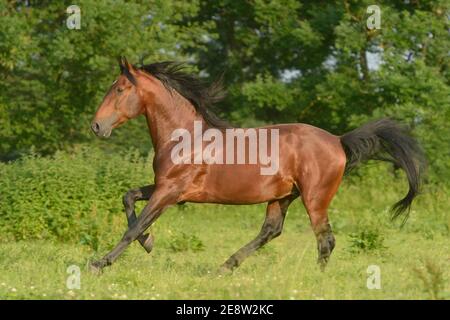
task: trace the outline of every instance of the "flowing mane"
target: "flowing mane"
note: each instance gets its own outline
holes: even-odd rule
[[[165,61],[144,65],[137,68],[153,76],[162,82],[162,83],[168,90],[173,89],[191,102],[198,113],[200,113],[209,126],[220,128],[232,127],[225,121],[220,119],[211,109],[214,104],[224,99],[226,94],[220,79],[208,86],[203,80],[194,75],[184,72],[185,64],[172,61]]]

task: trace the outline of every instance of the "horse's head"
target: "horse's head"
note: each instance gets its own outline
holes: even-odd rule
[[[119,126],[125,122],[140,115],[144,112],[144,106],[137,87],[137,71],[124,57],[120,57],[119,63],[121,74],[113,83],[99,107],[91,124],[91,128],[96,135],[102,137],[109,137],[113,129]]]

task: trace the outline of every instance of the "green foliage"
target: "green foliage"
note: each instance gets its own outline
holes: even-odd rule
[[[0,0],[0,75],[0,159],[9,159],[30,151],[32,145],[39,154],[50,154],[59,149],[69,149],[81,142],[90,141],[89,122],[108,87],[117,74],[116,57],[125,54],[132,62],[151,62],[168,59],[192,61],[204,77],[213,79],[225,71],[225,83],[229,90],[229,97],[220,105],[221,115],[240,125],[257,125],[279,122],[304,122],[318,126],[337,134],[341,134],[373,118],[392,116],[410,125],[424,146],[430,163],[429,181],[448,183],[450,174],[448,139],[450,135],[449,56],[450,45],[448,12],[449,4],[446,0],[401,2],[377,1],[381,11],[381,30],[367,30],[368,7],[373,1],[299,1],[295,0],[249,1],[178,1],[140,1],[82,0],[77,3],[81,9],[81,30],[68,30],[65,24],[70,1],[14,1]],[[135,138],[146,133],[144,120],[129,122],[122,130],[118,130],[108,146],[96,141],[101,148],[123,149],[123,145],[136,147],[145,155],[151,145]]]
[[[51,157],[29,156],[11,163],[0,163],[0,270],[0,296],[6,298],[69,299],[117,298],[154,299],[212,298],[307,299],[408,299],[447,298],[449,269],[441,267],[448,263],[448,246],[450,234],[450,207],[448,186],[431,185],[414,201],[409,219],[403,228],[390,222],[388,208],[405,194],[408,186],[403,175],[396,177],[389,166],[364,166],[352,176],[345,179],[329,210],[329,218],[336,237],[336,247],[330,260],[325,277],[316,265],[317,247],[308,216],[300,201],[295,201],[290,207],[282,235],[270,243],[258,254],[251,257],[231,276],[217,277],[216,270],[229,256],[258,233],[264,219],[265,205],[231,206],[188,203],[168,209],[151,228],[156,244],[150,256],[134,242],[114,266],[100,277],[92,275],[85,267],[90,260],[99,258],[117,243],[127,226],[122,203],[122,195],[131,188],[148,184],[153,181],[150,159],[141,157],[138,152],[110,153],[93,148],[79,148],[70,153],[60,151]],[[67,290],[64,285],[67,278],[66,267],[74,264],[80,266],[82,273],[82,290]],[[366,290],[367,265],[381,265],[383,290]],[[428,282],[412,276],[418,260],[431,255],[441,271],[432,276],[426,267],[419,266]],[[354,233],[359,255],[347,249]],[[266,290],[275,280],[279,285],[272,290]],[[379,251],[381,237],[387,249]],[[145,205],[141,201],[136,212]]]
[[[151,160],[152,154],[142,157],[138,151],[112,153],[96,148],[76,147],[71,153],[61,151],[47,157],[31,155],[9,163],[0,163],[0,240],[21,240],[46,239],[87,244],[95,249],[102,245],[114,243],[115,237],[104,235],[121,234],[127,226],[121,198],[129,189],[153,183]],[[389,166],[367,166],[358,170],[354,176],[346,178],[331,206],[329,214],[335,233],[357,234],[363,246],[370,247],[380,239],[370,233],[361,233],[362,230],[397,230],[399,223],[393,224],[389,218],[389,207],[406,193],[407,185],[405,176],[393,174]],[[430,240],[443,236],[450,236],[449,204],[448,200],[449,190],[446,186],[432,185],[414,202],[408,223],[401,229],[406,232],[417,233]],[[201,241],[190,231],[186,234],[175,234],[173,239],[167,242],[175,250],[196,250],[202,247]],[[186,204],[172,209],[177,211],[177,221],[186,221],[192,212],[207,210],[203,206]],[[213,206],[215,210],[225,214],[241,209],[231,206]],[[239,224],[259,228],[259,224],[245,219],[245,213],[239,220]],[[303,212],[304,219],[300,223],[300,230],[309,230],[307,215]],[[264,212],[263,206],[255,205],[242,210],[260,211]],[[138,202],[137,213],[144,204]]]
[[[183,1],[139,1],[135,2],[103,0],[104,1],[84,0],[75,3],[81,8],[81,30],[71,30],[66,27],[66,8],[74,3],[70,1],[19,2],[0,0],[0,7],[0,71],[2,79],[0,86],[0,154],[3,158],[27,151],[33,145],[39,153],[51,153],[58,149],[70,146],[74,143],[90,139],[90,122],[98,105],[112,82],[118,74],[116,58],[121,55],[125,55],[136,64],[145,60],[184,59],[179,49],[189,42],[190,37],[196,37],[199,31],[195,25],[190,26],[188,35],[183,26],[175,26],[180,19],[196,12],[197,3],[193,2],[187,3]],[[131,139],[123,138],[121,142]],[[144,129],[140,126],[140,133]]]
[[[441,299],[448,288],[448,268],[441,268],[440,261],[448,261],[450,154],[450,107],[449,90],[450,71],[449,5],[447,0],[401,1],[377,1],[381,11],[381,30],[366,29],[367,8],[374,1],[223,0],[167,1],[81,0],[76,3],[81,9],[81,30],[66,29],[67,8],[72,1],[0,1],[0,160],[20,159],[11,163],[0,162],[0,269],[0,296],[14,298],[118,298],[125,293],[134,298],[291,298],[423,298],[425,289],[427,298]],[[144,119],[129,121],[106,142],[91,137],[89,124],[104,94],[118,73],[116,58],[125,54],[134,63],[148,63],[168,59],[192,62],[203,77],[213,79],[223,72],[229,96],[219,107],[223,116],[239,125],[256,125],[281,122],[305,122],[341,134],[373,118],[390,116],[409,124],[424,147],[429,161],[428,181],[421,196],[414,202],[409,220],[401,230],[389,220],[389,206],[406,194],[405,176],[385,164],[362,167],[346,178],[330,208],[330,219],[337,238],[337,246],[329,266],[335,277],[325,277],[309,262],[316,259],[315,242],[311,235],[307,215],[298,201],[292,205],[283,236],[269,245],[270,253],[246,262],[233,279],[212,277],[210,271],[259,230],[264,211],[263,205],[241,207],[193,205],[170,209],[152,229],[163,244],[147,257],[138,246],[130,248],[131,262],[115,265],[107,280],[119,285],[105,289],[104,281],[87,275],[80,292],[62,292],[61,287],[67,276],[64,266],[74,263],[85,265],[89,256],[110,248],[127,228],[121,198],[128,189],[152,183],[153,177],[149,158],[144,158],[151,146]],[[349,238],[351,251],[376,252],[382,263],[387,250],[392,262],[383,264],[383,290],[366,290],[364,271],[374,258],[338,249]],[[414,269],[417,277],[411,277],[412,267],[421,253],[431,253],[436,261]],[[196,251],[207,253],[200,264]],[[281,285],[267,291],[274,281]],[[364,274],[363,279],[355,280],[355,274]],[[184,252],[172,259],[173,252]],[[160,276],[149,279],[148,273]]]
[[[195,235],[189,235],[183,232],[181,233],[176,235],[169,243],[169,248],[174,252],[183,252],[188,251],[190,250],[194,252],[203,251],[204,249],[204,245],[202,241]]]
[[[0,228],[1,238],[20,240],[33,239],[52,239],[69,242],[79,242],[98,248],[99,236],[115,225],[125,228],[126,224],[121,198],[129,189],[152,183],[152,171],[150,162],[142,157],[136,152],[130,152],[123,155],[103,153],[95,149],[81,149],[72,154],[57,152],[53,157],[45,158],[34,155],[28,156],[11,164],[1,164],[0,169],[0,189],[2,193],[0,200]],[[114,223],[118,218],[121,223]]]
[[[368,1],[302,1],[284,0],[274,1],[234,2],[224,0],[211,3],[203,3],[197,16],[186,20],[198,22],[214,21],[214,28],[208,31],[215,35],[208,44],[200,49],[192,46],[191,51],[197,53],[200,66],[214,76],[223,69],[227,70],[226,81],[230,86],[230,95],[223,105],[224,113],[235,122],[246,125],[251,125],[269,122],[304,122],[319,126],[336,134],[341,134],[371,119],[390,116],[410,125],[425,148],[430,163],[429,180],[447,183],[443,177],[450,177],[449,152],[448,143],[450,114],[449,79],[450,60],[448,56],[450,45],[448,12],[449,8],[448,1],[404,2],[380,1],[376,3],[381,8],[381,30],[368,30],[365,24],[369,15],[365,9],[374,2]]]
[[[372,230],[364,230],[357,233],[352,233],[349,235],[350,239],[350,250],[353,252],[368,252],[387,248],[383,244],[384,239],[380,232],[376,230]]]

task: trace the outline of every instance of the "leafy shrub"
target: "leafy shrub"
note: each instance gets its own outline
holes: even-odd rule
[[[148,158],[142,157],[137,150],[124,153],[103,151],[96,147],[77,147],[71,152],[58,152],[50,157],[42,157],[31,155],[9,163],[0,163],[0,241],[44,239],[86,244],[95,250],[100,246],[113,245],[117,238],[105,235],[120,235],[127,226],[121,197],[130,189],[149,184],[154,180],[150,154]],[[354,251],[371,250],[382,244],[382,238],[377,230],[399,230],[398,225],[390,222],[388,210],[390,205],[402,197],[407,189],[406,179],[396,179],[391,175],[386,167],[368,167],[359,171],[362,177],[352,176],[346,178],[330,208],[330,219],[334,230],[343,234],[353,233],[350,241]],[[447,214],[450,210],[449,189],[442,185],[428,185],[423,194],[414,202],[409,220],[400,232],[419,233],[428,239],[450,236],[450,222]],[[286,227],[298,225],[299,231],[310,230],[307,214],[298,200],[289,209],[291,217]],[[200,240],[196,242],[195,237],[185,235],[172,241],[172,251],[195,250],[202,247]],[[177,210],[186,214],[200,209],[228,212],[234,212],[237,208],[228,206],[198,207],[188,203],[182,206],[177,206]],[[244,226],[259,228],[249,217],[248,212],[263,211],[263,207],[253,207],[239,210],[242,214],[240,221]],[[360,230],[372,230],[361,234]],[[186,229],[180,228],[177,232]]]
[[[176,237],[169,242],[169,248],[174,252],[182,252],[192,250],[190,251],[196,252],[204,250],[204,245],[203,243],[197,236],[193,235],[188,235],[185,233],[181,233]]]
[[[349,235],[350,239],[350,251],[355,252],[364,252],[373,251],[386,248],[383,244],[384,239],[378,231],[374,230],[364,230],[358,233],[352,233]]]
[[[113,227],[113,221],[119,219],[123,229],[127,225],[121,199],[124,193],[131,188],[152,183],[152,171],[150,162],[143,158],[136,152],[129,152],[125,154],[108,154],[95,149],[79,148],[72,153],[59,152],[51,157],[28,156],[14,162],[0,165],[0,238],[13,240],[32,239],[52,239],[61,241],[80,242],[97,249],[99,234],[105,234],[105,231]]]

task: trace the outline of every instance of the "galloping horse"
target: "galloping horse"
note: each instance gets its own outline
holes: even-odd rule
[[[255,238],[232,255],[221,267],[226,270],[232,270],[241,264],[244,259],[268,242],[281,234],[288,206],[299,196],[307,210],[317,242],[319,264],[324,268],[335,245],[335,240],[328,220],[327,209],[340,184],[344,174],[360,163],[372,159],[389,161],[405,171],[409,184],[409,190],[406,196],[393,206],[393,217],[408,213],[411,203],[418,193],[424,159],[419,145],[402,126],[389,119],[374,121],[341,136],[337,136],[307,124],[283,124],[251,129],[259,133],[263,130],[275,130],[278,134],[279,156],[276,173],[269,175],[261,174],[262,162],[233,164],[196,162],[175,163],[171,156],[174,146],[180,141],[174,141],[173,132],[179,129],[194,135],[194,122],[201,123],[203,132],[212,128],[224,134],[229,126],[214,115],[208,107],[224,97],[222,87],[216,83],[208,87],[200,79],[183,71],[182,65],[174,62],[162,62],[136,67],[120,57],[119,62],[121,74],[114,82],[104,98],[90,127],[98,137],[109,137],[112,130],[127,121],[142,115],[146,117],[155,154],[153,162],[154,184],[127,191],[123,199],[129,227],[115,248],[100,260],[94,262],[90,265],[96,270],[112,264],[133,240],[137,240],[149,253],[153,246],[153,237],[145,232],[170,205],[188,202],[229,204],[253,204],[267,202],[266,217],[261,230]],[[135,202],[141,200],[149,201],[138,218],[135,213]],[[231,150],[225,146],[215,152],[224,154],[238,150],[235,144]],[[246,143],[244,151],[250,151]]]

